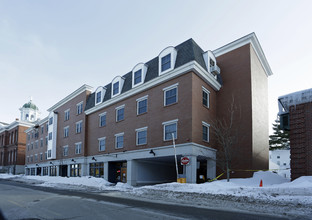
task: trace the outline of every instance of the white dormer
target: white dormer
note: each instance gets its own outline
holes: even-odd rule
[[[170,71],[174,69],[177,55],[177,51],[174,47],[170,46],[161,51],[161,52],[158,57],[159,59],[159,75],[161,75]]]
[[[97,88],[95,92],[95,105],[97,105],[101,103],[102,103],[103,100],[105,95],[106,89],[106,88],[101,86]]]
[[[132,88],[133,88],[141,84],[145,81],[146,73],[148,68],[146,64],[142,63],[137,64],[133,69],[132,72]]]
[[[213,53],[211,53],[213,52],[209,50],[203,54],[203,56],[205,63],[207,69],[209,73],[213,74],[215,76],[218,74],[220,74],[220,69],[217,65],[217,62],[215,57]]]
[[[111,97],[114,97],[120,94],[121,94],[122,89],[124,84],[125,79],[123,77],[119,76],[118,76],[114,78],[112,82],[111,91]]]

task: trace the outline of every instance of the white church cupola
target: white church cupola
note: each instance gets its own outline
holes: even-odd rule
[[[29,102],[24,104],[19,110],[21,111],[21,121],[35,122],[36,121],[39,119],[40,113],[38,107],[32,102],[32,98],[31,97]]]

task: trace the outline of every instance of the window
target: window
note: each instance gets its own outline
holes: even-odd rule
[[[41,138],[40,141],[40,147],[43,147],[43,138]]]
[[[115,95],[119,93],[119,82],[117,82],[113,84],[113,95]]]
[[[43,153],[40,153],[40,161],[44,160],[43,159]]]
[[[68,156],[68,146],[64,146],[63,149],[63,156]],[[51,157],[50,155],[49,157]],[[50,150],[49,149],[49,151],[50,151]]]
[[[49,118],[49,125],[52,125],[53,123],[53,117]]]
[[[46,132],[48,132],[48,124],[46,124]]]
[[[90,168],[89,170],[90,170],[89,174],[90,176],[99,177],[104,177],[104,163],[102,162],[98,163],[91,163],[89,164]]]
[[[81,114],[83,111],[83,102],[79,102],[81,103],[78,103],[76,107],[77,107],[77,115]]]
[[[50,132],[49,135],[49,140],[52,140],[52,132]]]
[[[163,123],[164,140],[165,141],[173,140],[172,139],[172,133],[174,134],[174,138],[177,139],[177,125],[178,119],[174,120],[166,122]]]
[[[72,177],[76,177],[81,176],[81,165],[79,164],[71,164],[70,167],[70,176]]]
[[[76,133],[81,133],[82,129],[82,121],[80,121],[76,123]]]
[[[33,143],[31,143],[31,150],[33,150]]]
[[[277,156],[277,159],[280,159],[280,156]]]
[[[45,141],[47,147],[48,144],[48,136],[46,136]]]
[[[42,126],[41,129],[41,134],[45,133],[44,132],[44,126]]]
[[[167,54],[167,55],[161,58],[161,70],[162,72],[166,70],[171,68],[171,54]]]
[[[205,105],[208,109],[209,107],[210,93],[206,88],[202,87],[203,101],[202,100],[204,107]]]
[[[38,149],[38,141],[39,140],[35,141],[35,149]]]
[[[124,109],[125,105],[123,105],[116,108],[116,122],[118,122],[122,120],[124,120]]]
[[[147,144],[147,127],[143,127],[145,128],[136,129],[136,145],[143,145]]]
[[[27,139],[29,142],[30,138],[30,134],[27,134]]]
[[[38,156],[39,155],[35,154],[35,159],[34,159],[36,163],[38,160]]]
[[[123,148],[124,142],[124,133],[119,133],[121,134],[116,134],[115,137],[115,148],[118,149]]]
[[[101,91],[100,91],[96,93],[96,103],[100,103],[101,101]]]
[[[99,127],[102,127],[106,125],[106,113],[103,113],[99,115]]]
[[[69,126],[65,127],[64,128],[64,137],[68,137],[69,133]]]
[[[76,143],[75,146],[75,154],[81,154],[81,149],[82,143],[80,142],[78,143]]]
[[[207,123],[206,122],[202,122],[202,131],[203,141],[208,142],[209,142],[209,129],[210,125]]]
[[[50,158],[52,155],[52,151],[50,150],[48,150],[48,157]]]
[[[210,57],[209,61],[210,67],[216,66],[215,65],[214,59],[213,61]]]
[[[48,153],[46,151],[45,154],[45,159],[47,160]]]
[[[164,93],[164,106],[170,105],[176,103],[178,100],[178,84],[179,83],[175,84],[169,87],[163,89]]]
[[[106,139],[105,137],[101,138],[98,139],[99,143],[99,151],[105,151]]]
[[[135,85],[142,82],[142,69],[139,70],[134,73],[134,85]]]
[[[67,110],[63,113],[65,113],[64,120],[65,121],[69,120],[70,116],[70,109]]]
[[[137,99],[137,115],[139,115],[147,112],[147,100],[148,96],[145,96],[139,99]]]

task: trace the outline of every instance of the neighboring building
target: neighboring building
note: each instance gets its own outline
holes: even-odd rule
[[[280,175],[286,178],[290,178],[290,150],[288,149],[282,149],[278,150],[270,150],[269,152],[270,160],[270,164],[269,168],[271,171],[271,169],[278,173]]]
[[[281,122],[281,128],[290,131],[290,138],[291,178],[293,180],[301,176],[307,176],[312,175],[312,138],[311,134],[312,130],[312,88],[307,90],[300,91],[282,96],[278,98],[280,120]]]
[[[239,140],[237,151],[239,158],[236,169],[268,169],[268,86],[267,79],[272,73],[255,34],[253,33],[213,51],[204,51],[191,39],[175,47],[167,47],[155,58],[145,63],[139,63],[128,73],[122,76],[116,76],[111,83],[99,87],[93,92],[86,84],[50,108],[48,119],[39,123],[49,123],[48,129],[49,139],[47,148],[42,148],[40,152],[32,150],[27,151],[27,157],[47,152],[47,160],[35,162],[27,159],[27,173],[34,175],[91,176],[102,177],[111,182],[126,182],[132,185],[150,184],[173,181],[177,178],[172,136],[174,136],[177,156],[179,160],[186,155],[190,161],[188,165],[178,165],[178,173],[190,183],[196,183],[200,174],[213,179],[216,175],[216,154],[218,147],[210,126],[214,119],[228,120],[229,116],[227,110],[234,96],[235,105],[239,106],[242,117],[235,119],[233,129],[238,130]],[[248,172],[236,172],[235,176],[251,176]],[[40,124],[27,130],[28,134],[32,133]],[[30,139],[26,144],[31,144],[34,140]],[[81,111],[77,108],[82,103]]]
[[[35,104],[30,100],[29,102],[24,104],[20,109],[21,113],[21,120],[17,119],[13,122],[9,124],[4,123],[0,123],[0,172],[6,173],[19,174],[24,173],[25,158],[25,154],[26,138],[25,130],[32,126],[33,126],[33,122],[37,120],[40,114],[39,110]]]

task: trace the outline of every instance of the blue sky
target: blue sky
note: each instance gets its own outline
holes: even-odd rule
[[[274,75],[269,78],[269,102],[270,124],[274,121],[277,113],[277,97],[300,90],[311,88],[312,52],[312,12],[312,1],[291,1],[287,0],[279,1],[264,0],[258,1],[243,0],[228,1],[224,0],[216,1],[162,1],[109,1],[99,0],[81,1],[77,0],[57,1],[29,1],[0,0],[0,96],[1,100],[0,115],[0,122],[11,122],[20,116],[19,109],[32,95],[34,103],[39,107],[43,117],[47,115],[46,110],[54,104],[84,84],[96,87],[110,83],[114,76],[126,74],[139,62],[145,62],[157,56],[161,50],[170,45],[175,46],[192,37],[204,50],[213,50],[252,32],[255,32],[263,49]]]

